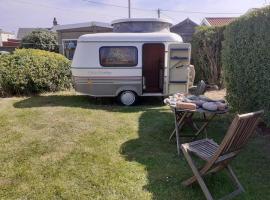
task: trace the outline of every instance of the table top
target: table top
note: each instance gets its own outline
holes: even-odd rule
[[[176,104],[175,104],[171,103],[173,104],[168,104],[168,106],[172,107],[170,108],[177,112],[194,112],[203,113],[220,114],[224,114],[228,112],[229,111],[228,107],[226,110],[218,110],[214,111],[208,110],[201,108],[202,107],[195,109],[197,110],[182,109],[178,109],[176,108]]]

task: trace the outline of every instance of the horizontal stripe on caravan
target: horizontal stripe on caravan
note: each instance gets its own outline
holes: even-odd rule
[[[91,82],[91,83],[83,81],[77,81],[76,80],[75,85],[139,85],[143,84],[141,82],[127,81],[117,81],[101,82]]]
[[[138,66],[130,67],[104,67],[100,66],[102,67],[93,67],[95,68],[89,67],[71,67],[71,69],[142,69],[142,67],[136,67]]]
[[[90,80],[94,79],[95,80],[99,79],[112,80],[140,80],[143,78],[140,76],[88,76],[84,77],[78,76],[73,76],[74,79],[83,79]]]

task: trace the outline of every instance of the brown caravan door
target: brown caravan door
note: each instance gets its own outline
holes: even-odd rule
[[[144,44],[143,47],[143,53],[142,51],[143,57],[143,67],[142,71],[143,75],[143,90],[144,92],[153,93],[159,93],[163,92],[164,71],[164,64],[165,48],[164,44],[152,43],[154,44]]]

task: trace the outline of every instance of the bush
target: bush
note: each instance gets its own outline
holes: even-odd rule
[[[0,56],[0,96],[15,95],[30,94],[43,92],[50,91],[57,91],[67,89],[71,87],[71,82],[70,61],[63,56],[59,54],[46,51],[30,49],[17,49],[13,54],[3,55]]]
[[[270,7],[261,9],[243,16],[228,26],[225,32],[225,37],[224,48],[222,52],[222,58],[225,75],[226,86],[227,90],[227,98],[231,106],[236,110],[240,112],[247,112],[261,109],[265,109],[265,119],[269,126],[270,124],[270,46]]]
[[[24,37],[21,42],[21,48],[28,48],[44,50],[48,51],[57,52],[59,51],[57,40],[57,34],[53,32],[45,30],[37,30],[33,31]]]
[[[198,27],[193,36],[192,41],[192,57],[193,63],[195,67],[196,73],[195,82],[202,80],[206,81],[209,84],[215,84],[222,88],[223,84],[222,71],[221,56],[222,42],[224,38],[223,32],[225,27],[202,27]]]

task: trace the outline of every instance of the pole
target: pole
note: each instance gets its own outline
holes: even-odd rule
[[[158,14],[158,18],[160,18],[160,11],[162,11],[158,8],[157,12]]]
[[[131,4],[130,0],[128,0],[128,17],[131,18]]]

